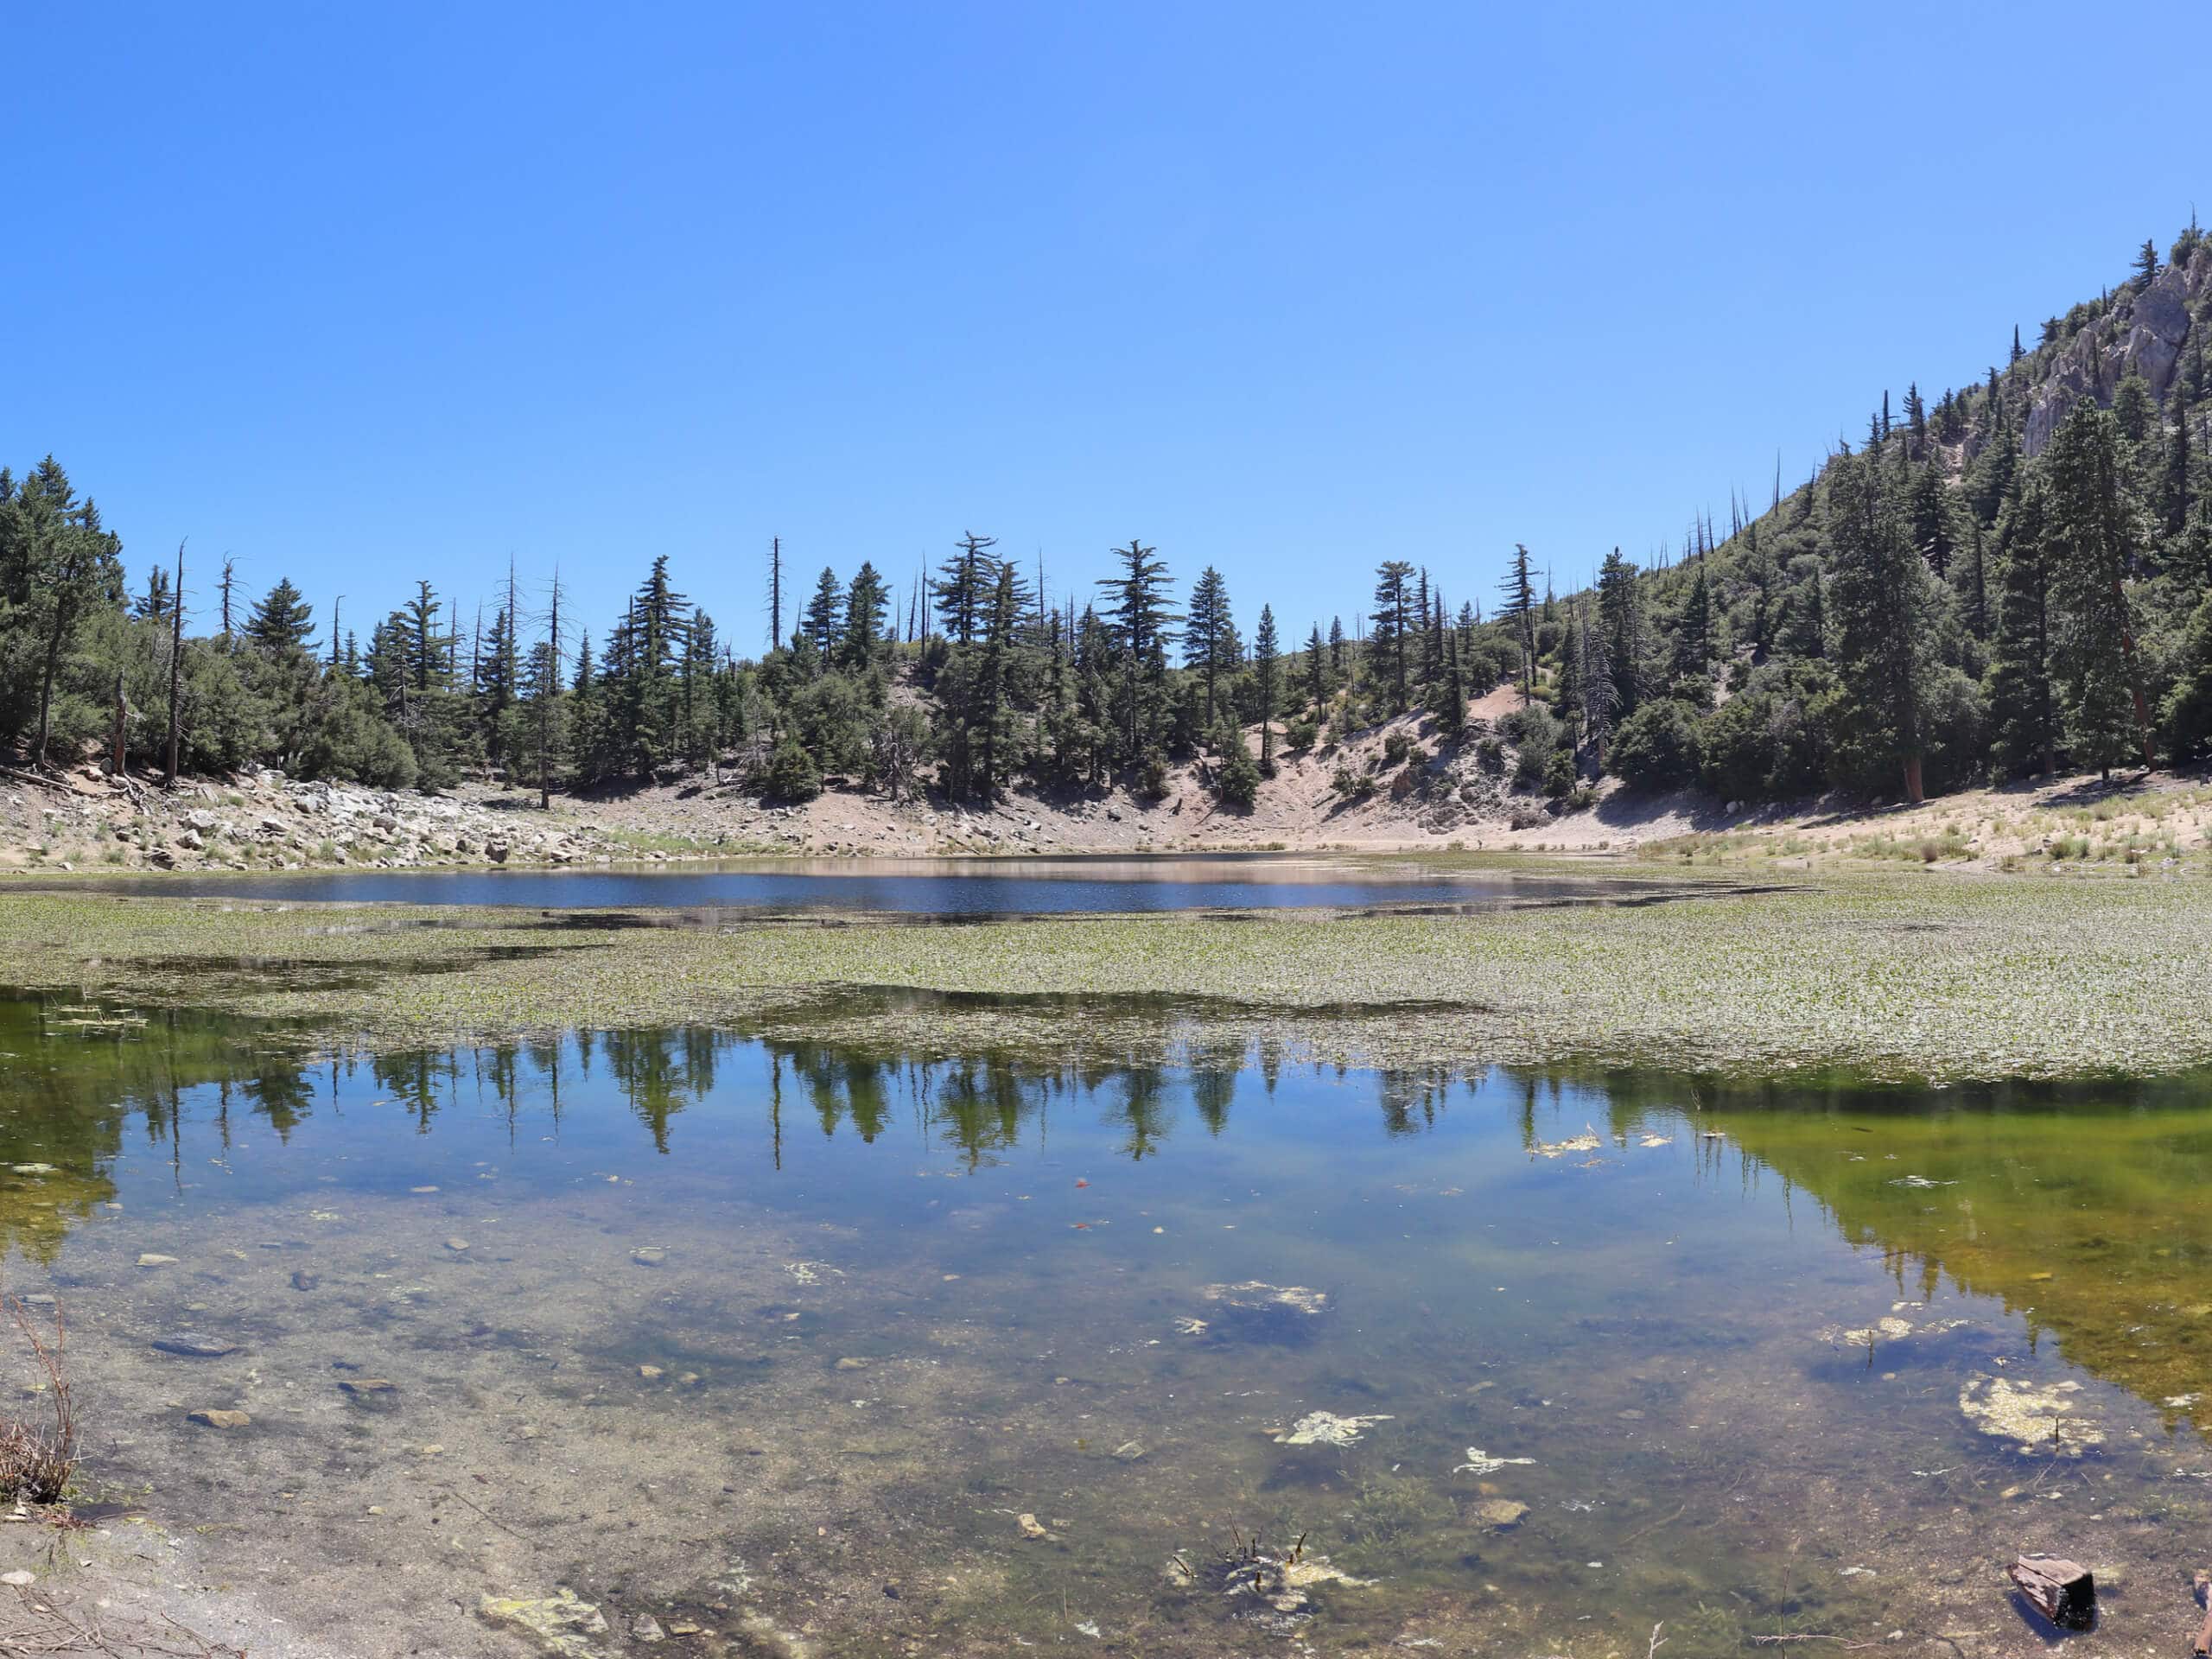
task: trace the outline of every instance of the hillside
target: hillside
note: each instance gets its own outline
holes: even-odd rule
[[[2164,254],[2146,242],[2126,280],[2048,321],[1965,388],[1873,392],[1866,434],[1757,515],[1701,516],[1682,550],[1641,568],[1614,552],[1593,592],[1540,593],[1523,548],[1488,616],[1452,570],[1383,556],[1366,614],[1281,630],[1270,606],[1241,609],[1211,566],[1180,588],[1160,550],[1132,539],[1098,582],[1047,595],[973,532],[903,601],[871,563],[819,572],[804,604],[775,548],[773,650],[741,658],[656,558],[620,617],[593,643],[551,588],[542,608],[512,579],[473,625],[426,580],[369,632],[316,638],[317,606],[286,581],[249,605],[224,571],[212,616],[179,613],[193,577],[178,559],[128,583],[121,539],[54,460],[0,480],[0,736],[21,781],[5,819],[13,865],[612,858],[626,849],[949,850],[1027,846],[1615,844],[1698,826],[2092,772],[2101,786],[2212,749],[2212,503],[2205,489],[2212,245],[2192,224]]]

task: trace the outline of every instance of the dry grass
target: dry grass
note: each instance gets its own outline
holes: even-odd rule
[[[55,1306],[51,1342],[48,1341],[21,1300],[10,1297],[7,1306],[43,1374],[44,1382],[35,1386],[52,1408],[53,1424],[50,1429],[18,1417],[0,1418],[0,1498],[52,1503],[63,1497],[78,1461],[78,1438],[70,1380],[66,1365],[66,1320],[60,1305]]]

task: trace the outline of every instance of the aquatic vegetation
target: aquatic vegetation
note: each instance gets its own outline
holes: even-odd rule
[[[1302,1415],[1288,1429],[1277,1434],[1277,1444],[1284,1446],[1324,1445],[1339,1447],[1350,1446],[1359,1440],[1366,1429],[1376,1423],[1392,1420],[1390,1413],[1350,1417],[1326,1411],[1313,1411]]]
[[[887,924],[582,928],[526,912],[242,904],[27,893],[0,895],[0,979],[185,1007],[219,995],[241,1013],[334,1022],[341,1033],[383,1044],[691,1020],[791,1033],[834,1028],[842,1041],[959,1053],[986,1046],[1062,1053],[1172,1052],[1203,1028],[1210,1040],[1282,1040],[1319,1059],[1383,1066],[1581,1060],[1749,1074],[1847,1067],[1864,1076],[1945,1080],[2162,1071],[2212,1060],[2212,889],[2204,880],[2018,881],[1917,874],[1823,876],[1817,886],[1751,891],[1720,884],[1662,905],[1559,906],[1461,914],[1269,912],[1255,915],[1066,916],[946,929]],[[238,963],[288,964],[247,975]]]
[[[1964,1383],[1958,1395],[1959,1410],[1984,1434],[2013,1442],[2019,1452],[2075,1459],[2104,1442],[2105,1433],[2096,1420],[2094,1408],[2078,1399],[2081,1386],[2071,1379],[2044,1386],[1977,1373]]]

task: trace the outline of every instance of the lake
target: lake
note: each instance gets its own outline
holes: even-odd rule
[[[719,861],[589,868],[338,870],[24,882],[16,887],[62,887],[156,896],[273,898],[302,902],[386,902],[414,905],[602,908],[670,907],[723,910],[972,915],[1403,905],[1494,906],[1629,896],[1653,890],[1646,883],[1597,874],[1580,878],[1449,864],[1305,855],[1167,855],[1151,857]]]
[[[2006,1595],[2002,1561],[2044,1548],[2113,1569],[2104,1637],[2133,1652],[2180,1637],[2208,1517],[2204,1333],[2212,1316],[2212,1135],[2204,1082],[1944,1091],[1734,1085],[1665,1074],[1395,1073],[1313,1067],[1269,1043],[1186,1044],[1174,1065],[919,1063],[895,1052],[699,1029],[575,1033],[557,1042],[375,1056],[302,1052],[302,1033],[204,1016],[20,996],[1,1003],[0,1211],[11,1294],[60,1299],[87,1425],[86,1496],[196,1539],[189,1571],[251,1592],[312,1637],[492,1653],[482,1596],[537,1605],[567,1586],[611,1622],[610,1652],[649,1617],[677,1652],[998,1653],[1030,1646],[1147,1655],[1381,1649],[1640,1655],[1661,1623],[1668,1656],[1741,1654],[1759,1637],[1945,1633],[1961,1653],[2021,1651],[2041,1640]],[[193,1409],[244,1410],[247,1427],[197,1426]]]

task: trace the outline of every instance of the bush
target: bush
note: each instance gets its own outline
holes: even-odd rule
[[[1402,764],[1408,758],[1411,749],[1410,739],[1405,733],[1391,733],[1386,739],[1383,749],[1384,765],[1394,766]]]
[[[786,734],[772,754],[765,779],[766,793],[773,798],[794,804],[817,798],[822,793],[822,775],[812,756],[792,735]]]
[[[1217,775],[1215,788],[1217,797],[1224,803],[1240,808],[1249,808],[1255,799],[1260,780],[1258,764],[1241,739],[1230,746]]]
[[[1659,698],[1639,707],[1618,728],[1608,759],[1611,769],[1631,786],[1649,789],[1673,789],[1696,781],[1702,747],[1696,712],[1673,698]]]
[[[1348,799],[1363,799],[1373,794],[1376,785],[1372,775],[1365,772],[1355,772],[1348,766],[1340,765],[1334,772],[1332,786],[1335,792]]]
[[[1564,747],[1552,751],[1544,770],[1543,785],[1546,794],[1554,799],[1564,798],[1574,790],[1577,779],[1573,753]]]
[[[1319,739],[1319,728],[1316,721],[1309,716],[1302,716],[1289,722],[1285,730],[1285,748],[1290,752],[1302,752],[1311,750]]]

